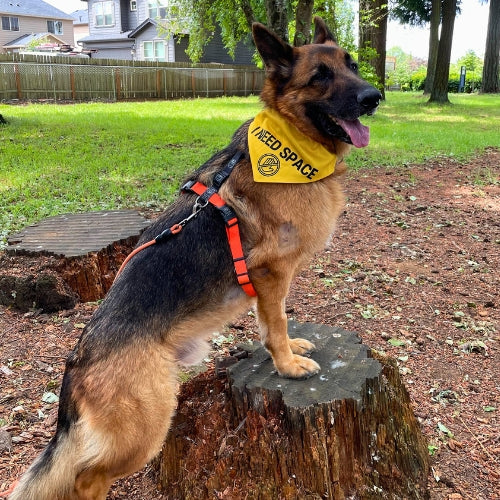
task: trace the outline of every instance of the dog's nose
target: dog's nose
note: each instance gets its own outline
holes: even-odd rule
[[[382,97],[381,93],[376,89],[372,87],[368,87],[370,88],[366,88],[359,93],[357,97],[357,101],[360,105],[365,111],[374,110],[379,104]]]

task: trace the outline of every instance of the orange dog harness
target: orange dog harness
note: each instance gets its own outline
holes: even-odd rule
[[[255,298],[257,294],[250,280],[242,246],[238,219],[232,208],[228,206],[218,193],[221,185],[229,176],[243,154],[238,151],[228,163],[223,170],[219,172],[214,176],[213,184],[210,188],[198,181],[188,181],[182,188],[182,192],[192,192],[198,195],[194,205],[192,214],[185,219],[162,232],[153,239],[140,246],[130,253],[122,264],[116,276],[118,276],[131,258],[139,252],[148,247],[161,242],[173,235],[179,233],[190,220],[197,216],[199,212],[209,204],[218,209],[222,216],[226,227],[226,233],[232,257],[238,283],[246,294]]]

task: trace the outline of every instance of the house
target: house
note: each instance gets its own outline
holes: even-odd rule
[[[179,27],[173,35],[165,28],[172,19],[178,20],[175,10],[175,0],[82,0],[88,2],[89,36],[78,41],[84,51],[92,51],[92,57],[134,60],[177,62],[190,62],[186,52],[190,35]],[[249,44],[239,43],[233,60],[224,48],[220,33],[216,32],[206,47],[200,62],[210,62],[230,64],[253,64],[253,47]]]
[[[88,10],[84,9],[80,9],[75,11],[70,14],[73,19],[74,37],[74,46],[75,48],[79,47],[78,42],[85,37],[89,36],[89,27]]]
[[[0,0],[0,15],[1,19],[0,42],[0,52],[18,52],[24,50],[28,47],[33,47],[40,43],[47,47],[72,46],[74,42],[73,29],[73,18],[67,14],[41,0]]]

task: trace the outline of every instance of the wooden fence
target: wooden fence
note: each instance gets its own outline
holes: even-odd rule
[[[171,99],[195,97],[244,96],[260,93],[264,80],[264,72],[253,66],[232,66],[216,64],[154,63],[68,57],[36,56],[4,55],[0,54],[0,100],[37,100],[72,101],[146,99]]]

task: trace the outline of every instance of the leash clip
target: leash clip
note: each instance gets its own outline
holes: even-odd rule
[[[188,219],[195,215],[196,214],[208,205],[209,203],[208,199],[202,199],[201,195],[197,197],[193,206],[193,209],[192,214]],[[201,198],[203,202],[200,202]]]
[[[207,206],[208,202],[204,205],[198,203],[197,199],[193,207],[192,213],[187,217],[179,222],[179,223],[175,224],[175,226],[179,226],[181,228],[185,226],[190,220],[194,219],[205,206]],[[179,229],[177,232],[181,231]]]

